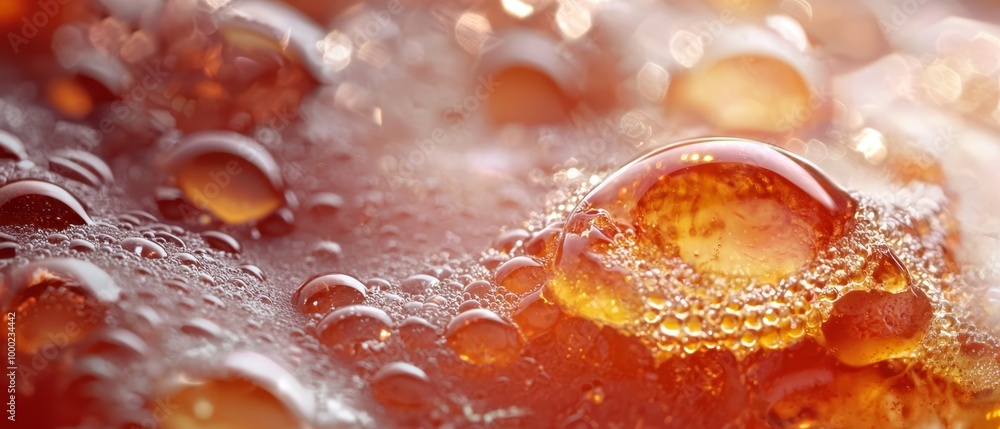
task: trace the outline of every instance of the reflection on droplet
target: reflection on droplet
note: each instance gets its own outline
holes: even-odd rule
[[[35,180],[24,180],[9,183],[0,187],[0,225],[28,225],[40,228],[65,229],[72,225],[88,225],[93,223],[86,211],[77,199],[64,189],[53,184]]]
[[[420,408],[429,404],[432,399],[432,385],[427,375],[419,368],[411,364],[402,362],[395,362],[382,367],[373,377],[371,383],[372,394],[379,402],[388,407],[404,409]]]
[[[524,337],[530,340],[546,332],[555,325],[562,313],[556,305],[546,302],[541,296],[541,291],[530,294],[522,299],[518,305],[512,317]]]
[[[619,325],[641,320],[643,287],[629,284],[624,271],[604,264],[604,255],[613,253],[622,228],[634,228],[634,244],[625,248],[640,259],[678,258],[699,272],[732,278],[753,278],[768,282],[778,281],[811,261],[831,241],[849,228],[855,203],[852,198],[809,164],[773,146],[737,139],[701,139],[661,148],[641,157],[620,169],[587,195],[569,218],[555,261],[558,277],[549,283],[548,293],[569,312],[605,323]]]
[[[544,284],[546,280],[546,273],[541,264],[528,257],[519,256],[511,259],[505,262],[498,267],[495,274],[495,283],[504,287],[508,290],[515,293],[524,293],[536,290]]]
[[[239,352],[231,355],[208,377],[197,377],[185,374],[165,388],[167,392],[149,405],[152,410],[159,404],[171,404],[170,412],[162,412],[162,427],[166,429],[209,428],[217,429],[288,428],[306,428],[305,420],[314,412],[314,401],[308,391],[284,368],[268,358],[252,352]]]
[[[826,343],[840,361],[853,366],[867,365],[888,359],[908,356],[916,350],[922,340],[933,315],[933,309],[927,296],[918,288],[910,288],[898,293],[858,290],[852,291],[835,301],[830,317],[823,325],[822,329]]]
[[[81,260],[56,258],[34,262],[14,269],[3,281],[2,307],[8,312],[16,315],[17,335],[16,347],[19,352],[32,354],[46,347],[54,346],[59,351],[85,337],[91,332],[104,324],[109,304],[117,300],[121,291],[107,273],[90,263]]]
[[[672,81],[668,95],[668,107],[689,111],[705,119],[713,125],[724,131],[743,131],[771,133],[786,133],[801,128],[814,121],[820,107],[803,75],[791,65],[780,59],[768,56],[748,54],[720,59],[703,68],[696,68],[687,73],[679,75]],[[721,87],[718,82],[727,82]]]
[[[229,235],[218,231],[207,231],[202,233],[202,237],[208,245],[215,249],[229,253],[237,254],[241,252],[242,248],[240,244],[236,239]]]
[[[462,360],[469,363],[480,365],[487,365],[506,366],[514,362],[521,354],[522,345],[520,336],[516,328],[489,310],[481,309],[475,309],[459,314],[447,326],[445,335],[448,345],[458,356]]]
[[[164,165],[176,185],[196,208],[209,212],[228,224],[239,224],[262,219],[285,204],[280,169],[268,152],[254,140],[233,132],[216,131],[191,134],[177,144],[177,148],[168,155]]]
[[[324,314],[332,310],[343,307],[363,303],[366,297],[366,288],[360,281],[347,275],[331,273],[316,275],[303,282],[293,295],[292,302],[303,314]]]
[[[393,325],[391,317],[380,309],[363,305],[353,305],[336,309],[322,319],[316,327],[317,335],[320,342],[336,350],[341,349],[353,354],[358,346],[370,341],[384,342],[391,334],[390,329]]]
[[[0,159],[8,159],[18,161],[25,159],[27,155],[25,151],[24,145],[19,138],[3,130],[0,130]]]
[[[120,244],[127,252],[151,259],[157,259],[165,257],[167,254],[164,248],[158,244],[143,238],[137,237],[132,237],[121,240]]]

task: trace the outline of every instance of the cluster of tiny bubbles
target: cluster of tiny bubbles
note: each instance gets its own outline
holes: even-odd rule
[[[562,309],[609,326],[649,344],[659,362],[716,349],[727,350],[740,359],[814,340],[827,347],[840,362],[859,367],[897,359],[922,366],[929,374],[973,392],[991,392],[1000,382],[1000,370],[988,351],[997,347],[997,339],[986,333],[987,311],[956,269],[949,247],[954,235],[946,194],[937,186],[915,181],[892,195],[849,194],[854,208],[845,221],[849,227],[817,251],[805,264],[785,276],[771,280],[722,274],[700,269],[686,257],[666,255],[641,236],[644,232],[626,224],[605,221],[608,212],[589,217],[590,238],[598,242],[592,249],[602,256],[595,264],[582,266],[585,274],[560,274],[557,260],[548,284],[540,296],[560,304]],[[537,216],[523,228],[504,232],[482,258],[496,269],[511,261],[522,267],[532,253],[527,243],[549,224],[565,231],[564,220],[580,213],[579,208],[569,212],[566,207],[580,207],[583,193],[560,192],[548,203],[546,216]],[[584,275],[600,289],[592,291],[582,282],[574,290],[585,295],[581,301],[568,300],[558,292],[559,282],[572,275]],[[546,270],[553,270],[552,250],[537,255]],[[608,290],[625,297],[623,301],[601,295]],[[566,246],[566,231],[555,236]],[[637,297],[638,307],[627,306],[633,296]]]

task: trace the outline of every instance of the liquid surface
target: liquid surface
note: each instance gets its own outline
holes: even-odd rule
[[[0,7],[0,129],[0,304],[15,332],[16,427],[568,428],[996,428],[1000,421],[1000,281],[995,159],[999,158],[996,93],[999,12],[976,0],[924,2],[540,1],[394,1],[331,5],[305,1],[84,0],[66,3],[14,1]]]

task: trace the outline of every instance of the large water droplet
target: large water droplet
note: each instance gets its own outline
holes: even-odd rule
[[[285,205],[283,186],[279,167],[269,153],[254,140],[233,132],[215,131],[190,134],[177,144],[177,148],[168,155],[164,165],[174,183],[183,193],[187,200],[197,208],[210,213],[224,222],[231,224],[240,224],[263,219]]]
[[[292,296],[292,302],[303,314],[324,314],[332,310],[343,307],[363,303],[367,295],[366,288],[360,281],[347,275],[330,273],[313,276],[304,282]]]
[[[8,323],[15,323],[17,327],[17,351],[32,354],[45,347],[52,346],[61,349],[84,338],[91,332],[104,324],[109,305],[118,299],[121,291],[107,273],[90,263],[81,260],[56,258],[38,261],[13,269],[3,282],[2,306],[5,310]],[[16,321],[9,321],[12,314]]]
[[[222,429],[267,428],[303,428],[307,426],[305,421],[315,413],[315,404],[312,396],[287,370],[270,359],[253,352],[237,352],[227,357],[225,361],[211,373],[206,372],[207,377],[185,374],[164,388],[167,392],[160,399],[149,404],[155,413],[157,405],[161,407],[162,427],[166,429],[176,429],[197,427]],[[169,404],[170,410],[164,410],[164,404]]]
[[[23,180],[9,183],[0,187],[0,225],[28,225],[40,228],[65,229],[72,225],[88,225],[94,223],[91,219],[84,208],[76,198],[64,189],[53,184],[35,180]]]
[[[462,313],[455,317],[447,326],[445,335],[448,345],[463,361],[474,364],[504,366],[511,364],[519,357],[522,351],[522,342],[517,329],[491,311],[483,309],[474,309]]]
[[[680,262],[699,273],[732,279],[755,279],[762,282],[775,282],[800,269],[814,259],[820,251],[850,228],[855,201],[808,163],[772,146],[740,139],[701,139],[661,148],[630,162],[590,192],[569,217],[556,257],[556,276],[547,289],[567,311],[593,320],[618,326],[642,320],[646,286],[629,283],[628,271],[618,264],[605,264],[627,252],[633,260],[659,261],[654,266],[662,270],[677,270]],[[617,243],[625,238],[627,245]]]
[[[406,409],[426,407],[433,398],[432,386],[430,380],[423,370],[411,364],[402,362],[394,362],[383,367],[372,377],[371,386],[373,395],[379,402],[388,407]]]

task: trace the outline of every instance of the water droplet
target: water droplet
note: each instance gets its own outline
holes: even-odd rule
[[[40,228],[65,229],[73,225],[88,225],[93,223],[86,211],[77,199],[64,189],[53,184],[35,180],[24,180],[9,183],[0,187],[0,225],[28,225]]]
[[[168,154],[164,166],[171,175],[172,181],[183,193],[186,199],[198,209],[206,211],[228,224],[239,224],[261,220],[285,205],[283,185],[279,167],[265,148],[255,141],[237,133],[222,131],[192,133],[177,144],[177,148]]]
[[[522,351],[521,339],[517,329],[491,311],[483,309],[476,309],[459,314],[449,322],[445,334],[448,345],[458,356],[462,360],[469,363],[480,365],[506,366],[514,362],[520,355]]]
[[[338,309],[325,316],[318,324],[316,330],[320,342],[336,350],[343,349],[352,354],[357,353],[358,346],[370,341],[384,341],[391,335],[392,319],[382,310],[373,307],[362,305],[354,305]]]
[[[424,274],[418,274],[405,278],[400,284],[402,291],[413,295],[421,295],[425,294],[440,283],[440,280],[430,275]]]
[[[871,276],[872,281],[883,290],[892,293],[898,293],[903,291],[910,287],[911,281],[910,276],[908,271],[899,259],[890,251],[886,249],[873,256],[874,267]]]
[[[98,157],[90,153],[78,150],[64,150],[57,152],[48,158],[49,162],[50,170],[67,178],[95,187],[99,187],[106,183],[111,183],[113,180],[113,175],[109,167]]]
[[[428,376],[419,368],[411,364],[402,362],[395,362],[382,367],[373,377],[370,383],[373,395],[379,402],[388,407],[406,409],[421,408],[427,406],[433,399],[433,387]]]
[[[27,158],[24,146],[20,139],[13,135],[3,130],[0,130],[0,159],[8,159],[16,161],[20,161]]]
[[[222,328],[218,326],[215,322],[202,318],[195,318],[185,322],[180,328],[180,331],[186,334],[213,340],[221,338],[224,332]]]
[[[495,283],[504,287],[509,291],[516,293],[524,293],[531,292],[538,289],[545,283],[547,276],[546,272],[542,265],[529,257],[518,256],[513,258],[502,264],[497,268],[494,279]]]
[[[10,259],[15,258],[20,248],[20,247],[17,243],[7,242],[0,242],[0,259]]]
[[[772,146],[741,139],[699,139],[655,150],[626,165],[590,192],[570,216],[556,256],[556,277],[548,284],[548,293],[569,312],[616,327],[642,320],[645,285],[628,283],[629,271],[617,264],[605,265],[608,257],[618,251],[629,252],[635,260],[657,261],[657,268],[676,271],[678,261],[702,274],[728,278],[752,278],[764,282],[776,282],[812,261],[821,250],[851,227],[855,201],[807,162]],[[614,240],[623,238],[630,243],[624,247]]]
[[[668,94],[668,108],[695,113],[720,130],[765,133],[787,133],[816,121],[818,111],[815,107],[821,105],[813,95],[803,74],[793,66],[778,58],[762,55],[748,54],[725,57],[709,64],[699,65],[690,72],[678,76],[671,82]],[[717,82],[728,82],[724,90],[718,86]]]
[[[336,216],[344,207],[344,200],[340,195],[332,193],[317,193],[309,196],[303,205],[303,211],[314,221],[322,221],[329,220]]]
[[[314,246],[311,253],[316,258],[324,260],[340,260],[343,256],[343,250],[339,243],[328,241],[321,241]]]
[[[408,316],[400,323],[398,328],[400,337],[409,347],[420,349],[421,348],[430,348],[434,346],[439,336],[436,327],[425,319],[415,316]]]
[[[534,338],[546,332],[554,326],[562,314],[558,307],[553,304],[546,302],[541,296],[541,292],[539,291],[527,296],[520,301],[512,317],[522,334],[529,340]]]
[[[202,237],[208,245],[215,249],[228,253],[237,254],[241,252],[241,245],[236,239],[229,235],[218,231],[209,231],[202,233]]]
[[[171,404],[171,409],[165,412],[161,410],[163,429],[178,429],[196,427],[208,427],[222,429],[251,429],[296,428],[303,427],[303,421],[316,412],[313,396],[284,368],[272,360],[253,352],[237,352],[227,357],[221,366],[210,367],[211,372],[203,369],[204,374],[184,374],[168,384],[160,400],[151,402],[149,408],[155,410],[159,404]]]
[[[821,325],[826,344],[843,363],[856,366],[866,365],[888,359],[908,356],[918,348],[934,314],[929,298],[919,289],[913,287],[898,293],[893,293],[877,290],[855,290],[844,295],[835,302],[829,318]]]
[[[489,294],[493,292],[493,286],[490,282],[483,280],[477,280],[472,282],[471,282],[464,288],[464,292],[469,294],[471,298],[480,299],[486,298]]]
[[[127,251],[145,258],[154,259],[162,258],[167,256],[165,249],[161,246],[151,241],[137,237],[123,239],[120,243],[121,247]]]
[[[31,263],[14,269],[4,283],[3,306],[8,314],[15,314],[18,334],[16,346],[19,352],[31,354],[50,346],[62,349],[86,336],[104,323],[109,303],[116,301],[121,291],[107,273],[90,263],[81,260],[56,258]]]
[[[363,303],[367,295],[366,288],[361,282],[354,278],[344,274],[329,273],[313,276],[301,284],[292,297],[292,303],[304,314],[324,314],[334,309]]]

